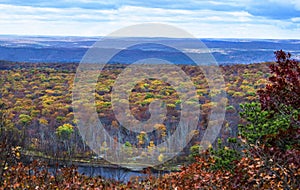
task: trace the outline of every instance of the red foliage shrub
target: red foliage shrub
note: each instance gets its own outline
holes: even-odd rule
[[[270,69],[273,76],[269,77],[270,82],[264,89],[258,90],[258,96],[259,94],[261,104],[264,109],[278,111],[281,109],[280,104],[284,104],[284,105],[293,107],[295,109],[300,109],[300,64],[298,61],[291,59],[291,53],[286,53],[281,50],[275,52],[276,58],[277,59],[276,64],[271,64]]]

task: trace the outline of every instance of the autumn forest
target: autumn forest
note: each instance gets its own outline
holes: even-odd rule
[[[162,80],[151,78],[137,82],[129,94],[130,112],[137,120],[145,121],[151,117],[150,108],[151,102],[158,99],[166,109],[166,117],[152,126],[156,130],[151,131],[132,132],[121,126],[112,109],[111,96],[114,84],[118,76],[129,65],[123,64],[107,64],[99,76],[95,89],[95,106],[99,119],[114,141],[122,144],[119,151],[128,156],[127,163],[134,165],[143,157],[152,159],[160,164],[150,168],[144,168],[139,172],[146,174],[141,177],[132,177],[128,180],[107,179],[102,176],[93,176],[81,174],[76,167],[82,165],[114,166],[101,157],[111,150],[104,142],[97,155],[82,138],[77,126],[79,122],[74,116],[73,93],[74,82],[78,63],[27,63],[0,61],[0,189],[300,189],[300,62],[291,58],[291,54],[281,50],[274,53],[274,62],[246,64],[223,65],[219,67],[224,78],[224,88],[210,91],[208,83],[201,69],[192,65],[177,65],[191,78],[197,93],[186,104],[193,106],[201,105],[200,118],[196,129],[182,135],[192,137],[186,147],[172,159],[166,161],[163,154],[166,150],[158,146],[173,134],[178,126],[182,106],[177,89]],[[225,107],[225,117],[218,138],[203,151],[200,143],[209,121],[212,107]],[[213,102],[213,96],[224,95],[220,102]],[[143,152],[136,152],[139,147],[148,149]],[[159,171],[169,171],[160,175],[155,175]]]

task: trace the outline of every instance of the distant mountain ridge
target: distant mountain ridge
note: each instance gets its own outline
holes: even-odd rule
[[[0,36],[0,60],[16,61],[21,62],[31,62],[35,63],[42,62],[68,63],[72,62],[79,63],[86,52],[96,42],[102,38],[98,37],[52,37],[30,36],[12,36]],[[274,61],[274,56],[273,52],[280,49],[292,53],[295,59],[300,59],[300,40],[277,40],[243,39],[200,39],[209,49],[219,64],[233,64],[242,63],[240,64]],[[137,59],[143,59],[145,55],[155,55],[159,54],[162,57],[173,57],[172,62],[176,64],[191,64],[184,59],[182,59],[178,52],[158,46],[153,45],[151,46],[136,46],[130,49],[122,50],[122,55],[116,57],[110,62],[126,63],[130,63]],[[189,40],[197,40],[195,39],[179,39],[157,38],[151,38],[160,45],[167,41],[172,43],[175,42],[186,52],[199,54],[204,53],[202,49],[198,49],[189,45]],[[139,38],[128,38],[120,39],[121,38],[114,40],[114,48],[118,49],[118,43],[123,40],[135,41],[138,42]],[[104,49],[108,47],[101,47],[102,48]]]

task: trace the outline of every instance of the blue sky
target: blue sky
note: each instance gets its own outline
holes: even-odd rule
[[[44,0],[16,0],[12,1],[8,0],[0,0],[0,34],[35,35],[89,36],[101,36],[106,35],[117,29],[134,24],[151,22],[171,24],[187,31],[199,38],[253,38],[276,39],[300,39],[300,0],[291,0],[287,1],[279,0],[173,0],[149,0],[145,1],[125,0],[62,0],[58,1]]]

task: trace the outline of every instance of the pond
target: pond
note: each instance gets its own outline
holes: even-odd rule
[[[100,166],[77,166],[77,170],[80,174],[85,175],[91,177],[95,177],[100,176],[106,179],[110,179],[119,181],[123,182],[127,182],[131,179],[135,177],[139,177],[140,181],[141,180],[149,175],[142,171],[135,171],[125,168],[120,167]],[[171,173],[168,171],[163,171],[151,170],[151,175],[159,177],[160,176],[167,173]],[[54,166],[49,168],[49,172],[55,173],[55,168]]]

